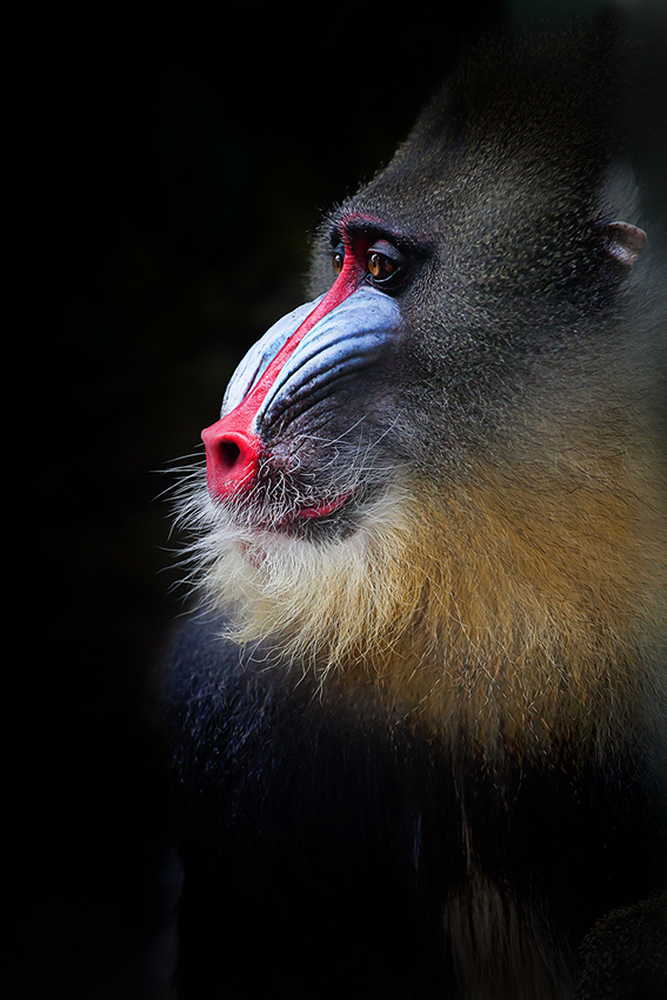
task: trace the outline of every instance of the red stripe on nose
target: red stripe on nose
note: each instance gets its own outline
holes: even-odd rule
[[[354,292],[358,284],[358,272],[353,253],[347,253],[343,269],[331,289],[283,346],[264,372],[252,390],[235,409],[201,433],[206,447],[208,490],[215,499],[229,497],[248,491],[256,479],[262,447],[260,439],[255,432],[255,419],[269,391],[280,371],[303,338],[321,319]]]

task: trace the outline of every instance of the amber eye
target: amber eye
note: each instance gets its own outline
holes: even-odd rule
[[[367,264],[368,272],[375,278],[379,280],[385,279],[395,272],[396,268],[396,264],[388,257],[376,251],[368,254]]]
[[[379,240],[367,250],[366,263],[367,273],[374,284],[394,287],[397,281],[401,280],[400,273],[404,269],[405,259],[400,251],[388,241]]]
[[[334,271],[338,276],[341,272],[343,267],[345,254],[344,252],[344,248],[341,244],[334,249],[332,255],[332,262]]]

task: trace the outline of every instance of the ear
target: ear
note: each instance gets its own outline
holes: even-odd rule
[[[615,221],[605,227],[604,234],[608,251],[614,258],[628,270],[633,266],[642,251],[646,247],[647,237],[645,231],[633,225],[620,221]]]

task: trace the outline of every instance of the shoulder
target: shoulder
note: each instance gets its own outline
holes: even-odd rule
[[[163,690],[168,709],[182,708],[192,701],[208,700],[216,695],[220,696],[228,686],[241,674],[243,667],[243,648],[228,637],[229,623],[224,614],[214,614],[198,607],[185,618],[173,637],[167,655],[163,673]]]

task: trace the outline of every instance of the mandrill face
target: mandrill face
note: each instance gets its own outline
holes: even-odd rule
[[[588,407],[595,413],[596,349],[605,343],[605,381],[610,344],[619,340],[613,300],[646,238],[640,229],[625,223],[608,224],[601,207],[595,216],[559,184],[547,191],[553,164],[542,166],[542,188],[502,152],[502,141],[484,156],[453,154],[445,144],[438,158],[446,183],[432,179],[434,163],[416,151],[400,156],[370,185],[325,222],[315,251],[311,287],[317,297],[280,319],[245,356],[225,393],[220,420],[205,431],[208,489],[214,504],[238,524],[310,540],[344,537],[364,523],[364,517],[392,486],[413,492],[417,480],[425,480],[445,498],[481,462],[488,466],[505,460],[505,450],[533,446],[537,429],[529,414],[537,401],[540,423],[551,407],[555,420],[565,398],[575,395],[578,417]],[[409,213],[395,211],[396,198],[411,186],[416,192]],[[587,385],[571,386],[572,363],[586,371]],[[564,226],[558,196],[571,196]],[[562,448],[545,437],[541,449]],[[489,219],[494,198],[499,206]]]

